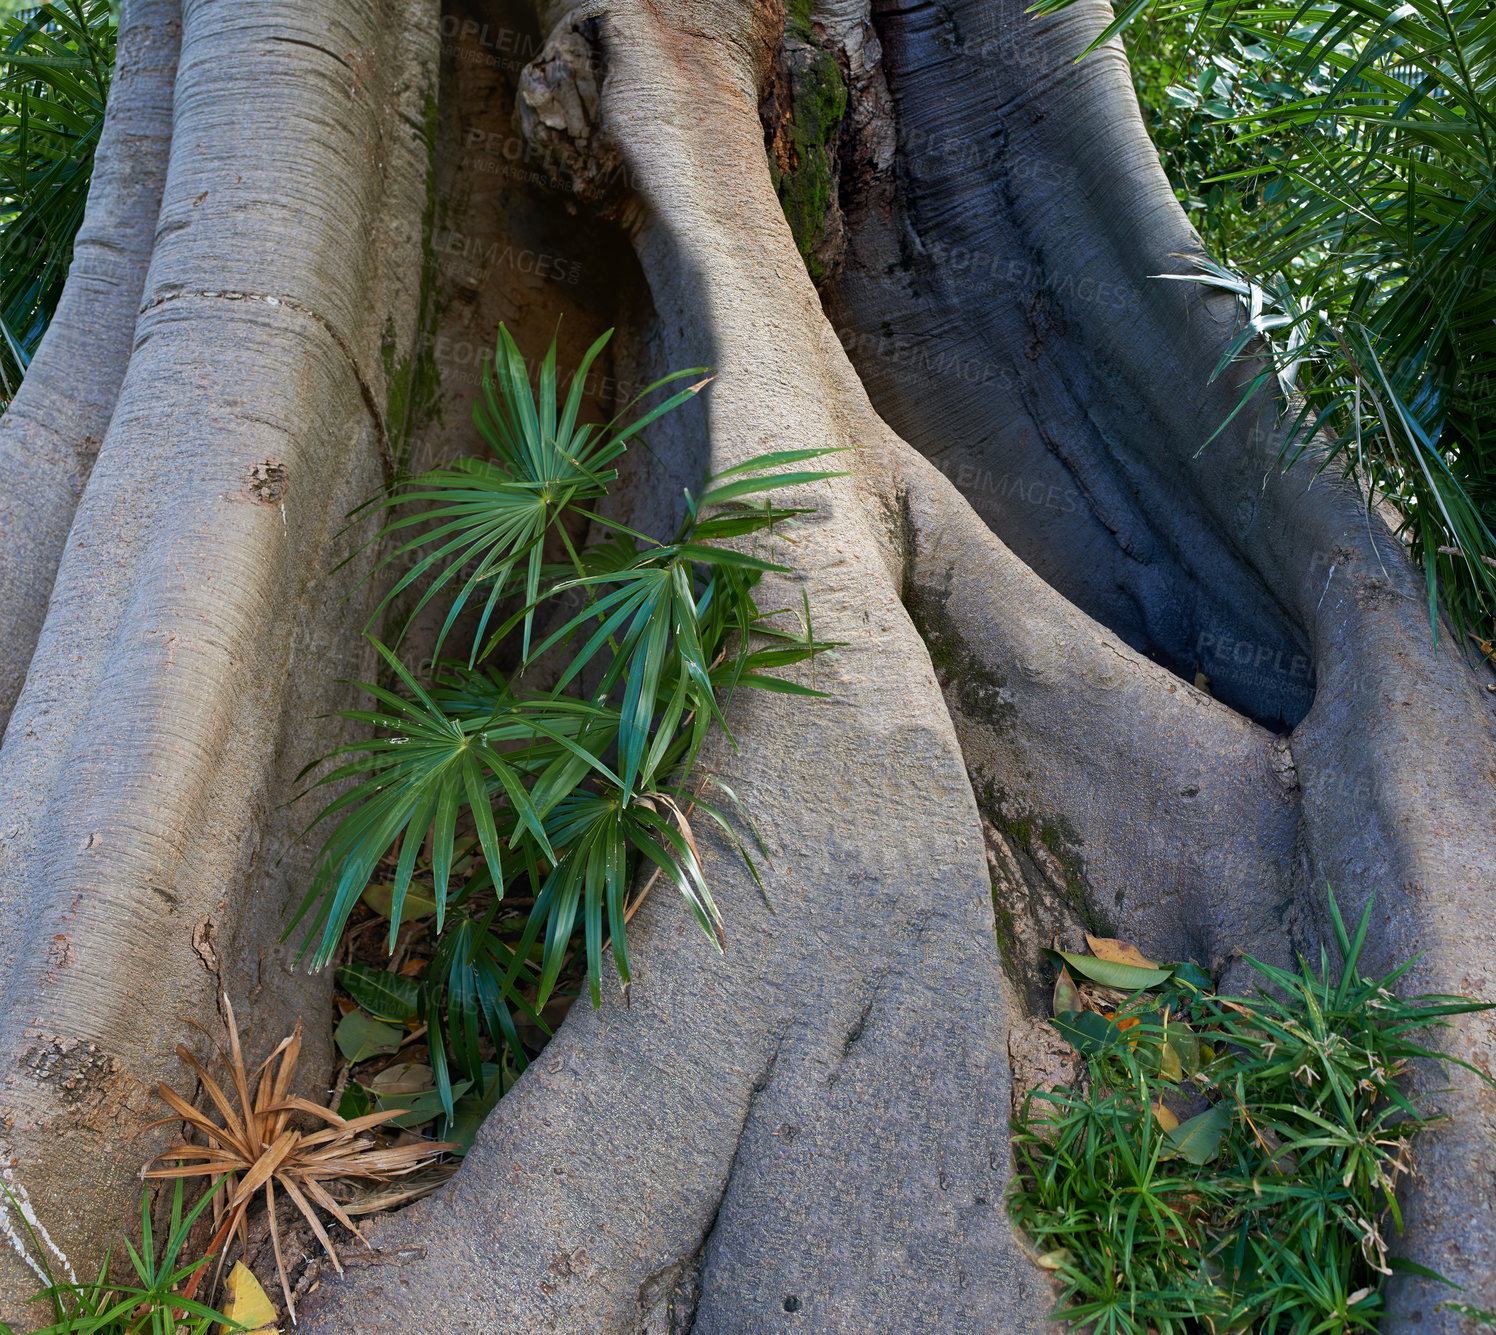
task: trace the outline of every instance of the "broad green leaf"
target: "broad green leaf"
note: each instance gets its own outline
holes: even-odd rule
[[[1203,1165],[1211,1161],[1217,1153],[1221,1139],[1231,1124],[1231,1115],[1218,1105],[1176,1126],[1174,1130],[1166,1133],[1165,1142],[1169,1152],[1177,1155],[1196,1165]]]
[[[1113,1024],[1093,1011],[1068,1012],[1055,1016],[1050,1023],[1080,1052],[1087,1055],[1098,1053],[1114,1040],[1118,1031]]]
[[[350,1081],[346,1087],[338,1105],[338,1115],[347,1120],[352,1120],[365,1115],[373,1110],[374,1102],[372,1093],[357,1081]]]
[[[417,980],[359,963],[354,963],[338,969],[337,982],[359,1006],[377,1019],[400,1023],[414,1016],[418,1008],[420,986]]]
[[[429,888],[413,882],[406,892],[402,903],[400,920],[401,924],[434,916],[437,909],[436,901],[429,892]],[[387,882],[370,882],[361,897],[363,901],[380,916],[388,920],[392,913],[395,885]]]
[[[1199,1069],[1202,1061],[1201,1044],[1198,1038],[1190,1028],[1182,1022],[1171,1018],[1164,1029],[1165,1045],[1174,1052],[1183,1075],[1189,1075]],[[1173,1076],[1177,1080],[1183,1076]]]
[[[456,1102],[454,1120],[444,1137],[458,1146],[452,1153],[464,1156],[470,1149],[483,1122],[496,1106],[507,1085],[502,1068],[496,1063],[482,1063],[482,1078],[478,1087],[478,1091]],[[481,1090],[489,1091],[486,1095]]]
[[[1172,981],[1181,992],[1193,991],[1204,992],[1210,991],[1213,985],[1213,981],[1208,971],[1192,961],[1184,961],[1167,966],[1172,972]]]
[[[374,1019],[361,1010],[355,1010],[343,1017],[335,1032],[335,1040],[340,1051],[351,1066],[371,1057],[397,1051],[405,1036],[403,1029]]]
[[[386,1125],[408,1129],[425,1125],[444,1114],[444,1101],[439,1091],[433,1088],[425,1091],[377,1096],[372,1111],[402,1111]],[[451,1083],[451,1094],[454,1100],[459,1099],[471,1088],[471,1081],[463,1079]]]
[[[1045,954],[1057,962],[1062,961],[1077,973],[1105,986],[1129,992],[1133,992],[1160,986],[1171,977],[1173,970],[1169,968],[1148,968],[1066,952],[1046,950]]]

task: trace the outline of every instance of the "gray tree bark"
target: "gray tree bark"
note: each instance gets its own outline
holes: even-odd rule
[[[179,55],[180,20],[177,0],[137,4],[120,28],[111,95],[95,158],[92,185],[64,295],[15,400],[0,419],[0,731],[10,714],[30,663],[76,505],[104,437],[127,364],[146,271],[152,253],[171,136],[172,91]]]
[[[313,1292],[302,1315],[310,1331],[1016,1331],[1038,1329],[1053,1298],[1006,1227],[1008,1035],[1042,1000],[1040,944],[1087,926],[1247,981],[1240,959],[1319,947],[1326,882],[1352,912],[1377,893],[1374,964],[1424,951],[1410,987],[1488,993],[1496,864],[1496,703],[1443,629],[1431,638],[1419,579],[1386,529],[1334,478],[1278,469],[1274,404],[1264,401],[1197,457],[1240,385],[1206,383],[1236,312],[1157,275],[1198,249],[1144,134],[1119,48],[1073,63],[1108,11],[1094,3],[1036,23],[1016,0],[817,5],[808,31],[774,6],[703,0],[553,4],[536,18],[494,5],[263,4],[250,17],[185,0],[166,186],[129,360],[0,758],[9,824],[0,848],[0,1149],[13,1184],[79,1268],[94,1261],[132,1196],[150,1081],[177,1078],[178,1015],[207,1019],[222,980],[271,1031],[319,1005],[319,984],[286,968],[275,924],[304,864],[275,862],[295,823],[273,808],[291,774],[329,742],[306,723],[333,703],[363,609],[338,606],[358,572],[331,581],[343,511],[378,487],[384,450],[430,457],[475,448],[462,419],[496,321],[539,334],[565,309],[568,341],[621,325],[599,406],[676,364],[714,364],[713,389],[632,461],[627,514],[664,528],[685,484],[765,448],[850,445],[850,476],[807,490],[818,519],[776,552],[795,572],[764,591],[768,606],[810,598],[818,634],[845,644],[816,671],[833,702],[738,701],[739,753],[710,757],[747,803],[771,850],[770,908],[720,848],[710,866],[729,941],[719,959],[665,895],[635,918],[633,999],[577,1009],[493,1116],[451,1185],[379,1226],[366,1264]],[[1463,1073],[1436,1100],[1452,1117],[1421,1152],[1403,1253],[1496,1297],[1496,1103]],[[833,59],[849,92],[813,287],[770,178],[764,120],[809,61]],[[1427,1281],[1396,1280],[1389,1330],[1456,1331]],[[1479,1016],[1450,1032],[1451,1050],[1489,1068],[1496,1034]],[[0,1315],[11,1318],[29,1277],[0,1247]]]
[[[137,1194],[142,1158],[165,1143],[140,1131],[160,1114],[153,1083],[163,1077],[180,1086],[186,1073],[173,1053],[189,1019],[208,1022],[225,987],[253,1019],[257,1043],[308,1017],[309,1089],[324,1090],[331,1036],[322,1022],[330,979],[297,972],[278,939],[306,852],[281,860],[305,818],[283,808],[298,770],[340,739],[324,716],[344,701],[338,679],[365,675],[356,646],[367,608],[326,572],[360,540],[344,533],[346,512],[380,486],[389,454],[386,365],[408,357],[415,334],[437,32],[434,12],[416,4],[262,3],[250,14],[191,0],[181,8],[181,47],[171,99],[171,146],[143,288],[129,299],[128,355],[102,444],[62,552],[47,611],[0,753],[4,819],[0,848],[0,1153],[10,1189],[55,1240],[54,1270],[90,1275]],[[0,1316],[21,1321],[32,1278],[10,1245],[0,1246]],[[128,173],[105,173],[90,198],[90,218],[137,205]],[[86,327],[92,298],[87,267],[70,272],[64,311]],[[137,25],[162,14],[155,2],[125,12],[126,52]],[[11,1209],[0,1232],[20,1230]]]

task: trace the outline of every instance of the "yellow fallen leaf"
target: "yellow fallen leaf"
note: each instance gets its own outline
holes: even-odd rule
[[[1035,1263],[1046,1270],[1057,1270],[1072,1260],[1069,1248],[1061,1248],[1039,1256]]]
[[[219,1323],[219,1335],[228,1335],[241,1327],[245,1328],[245,1335],[278,1335],[275,1310],[264,1290],[250,1270],[240,1260],[232,1269],[225,1284],[225,1303],[221,1311],[234,1325]]]
[[[1183,1079],[1183,1069],[1181,1059],[1177,1050],[1171,1042],[1165,1041],[1161,1046],[1159,1055],[1160,1063],[1160,1076],[1177,1084]]]
[[[1164,1105],[1160,1102],[1154,1101],[1151,1105],[1154,1117],[1160,1127],[1166,1132],[1174,1131],[1179,1125],[1177,1117]]]
[[[1117,939],[1093,937],[1087,934],[1086,939],[1093,955],[1097,958],[1105,961],[1150,969],[1160,968],[1158,964],[1145,958],[1137,947],[1128,942]]]

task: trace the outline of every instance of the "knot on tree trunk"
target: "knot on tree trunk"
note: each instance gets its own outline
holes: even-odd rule
[[[616,216],[630,185],[628,169],[617,143],[602,128],[599,115],[599,91],[606,74],[606,62],[596,18],[553,32],[538,56],[521,71],[516,102],[521,134],[546,166],[549,186],[570,192],[608,217]]]

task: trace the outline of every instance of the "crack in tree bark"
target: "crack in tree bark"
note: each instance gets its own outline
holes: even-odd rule
[[[398,473],[398,466],[385,424],[385,416],[369,380],[347,340],[331,320],[320,312],[288,296],[245,291],[180,289],[156,294],[140,308],[141,316],[170,302],[193,298],[215,300],[257,302],[271,308],[288,310],[304,316],[315,324],[334,342],[356,380],[365,407],[376,430],[384,473],[384,486],[392,485]]]

